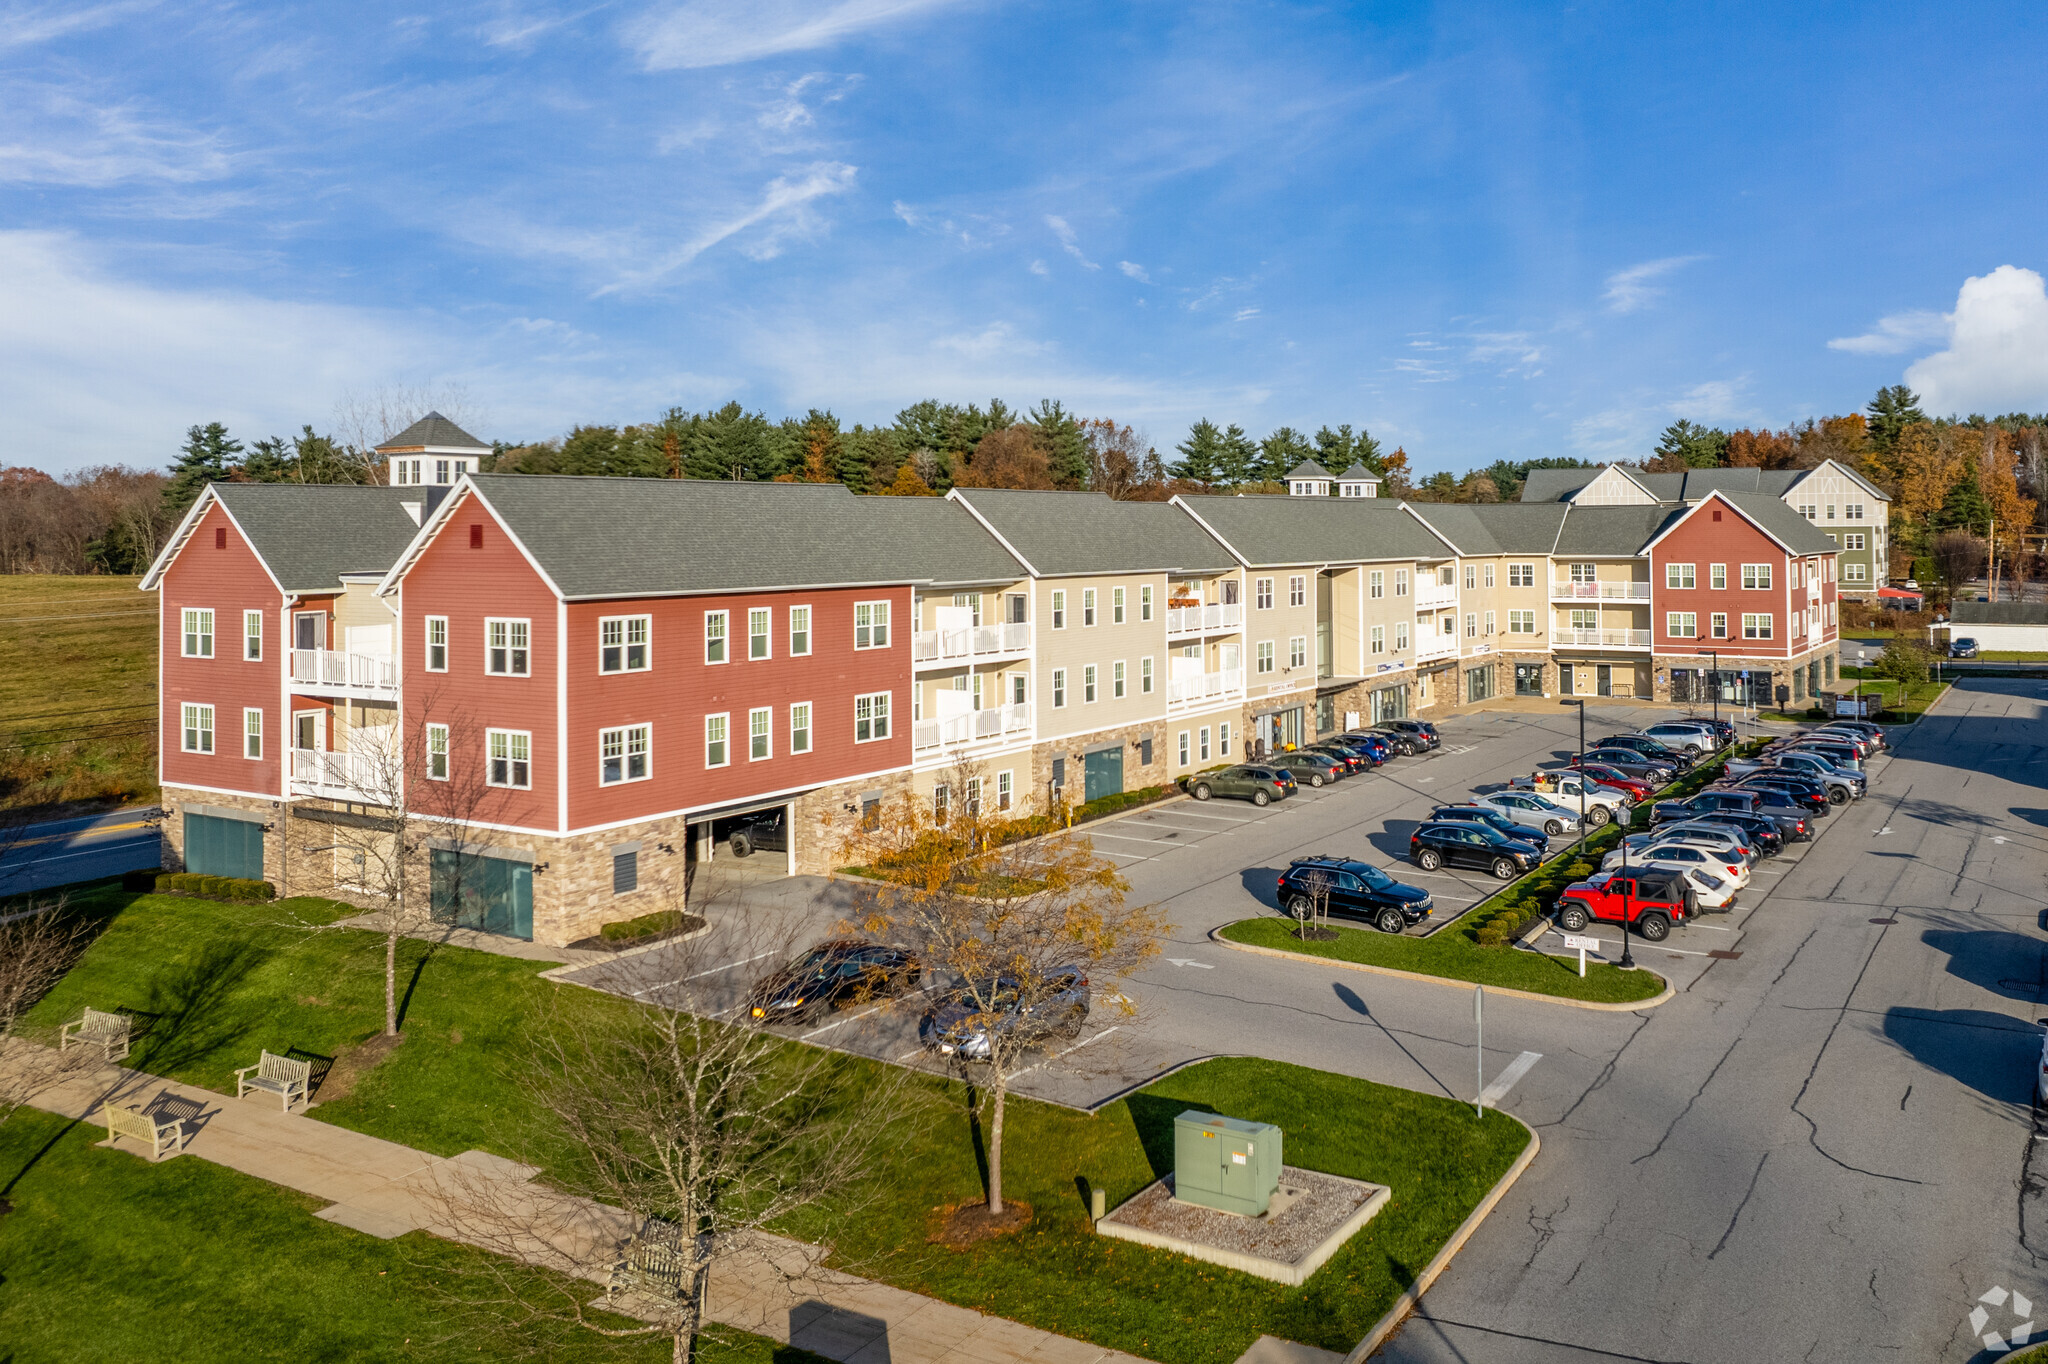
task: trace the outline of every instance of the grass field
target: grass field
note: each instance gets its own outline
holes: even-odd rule
[[[155,760],[156,663],[154,598],[137,592],[135,577],[0,576],[0,811],[81,801],[153,801],[158,795]]]
[[[1949,673],[1938,683],[1934,681],[1917,682],[1908,686],[1893,680],[1875,677],[1866,669],[1843,667],[1840,671],[1841,680],[1852,689],[1863,694],[1878,693],[1884,697],[1885,713],[1881,723],[1906,723],[1917,721],[1947,688],[1955,675]]]
[[[845,1263],[907,1289],[1173,1364],[1229,1364],[1263,1332],[1345,1351],[1371,1326],[1524,1148],[1526,1129],[1491,1110],[1482,1121],[1455,1100],[1260,1060],[1218,1060],[1181,1072],[1091,1116],[1021,1099],[1009,1105],[1005,1191],[1036,1210],[1024,1230],[962,1251],[929,1242],[925,1233],[934,1210],[982,1197],[976,1129],[959,1083],[934,1078],[915,1082],[916,1119],[901,1125],[863,1217],[834,1233]],[[33,1012],[31,1024],[51,1028],[89,1003],[153,1015],[128,1064],[216,1089],[263,1047],[335,1057],[376,1032],[381,1011],[378,938],[356,930],[288,928],[278,907],[241,906],[101,889],[79,899],[110,922],[81,965]],[[310,1117],[448,1155],[473,1147],[521,1155],[513,1134],[539,1122],[520,1070],[525,1041],[557,1009],[621,1009],[618,1000],[538,979],[542,964],[408,941],[402,961],[411,985],[402,1045],[343,1096],[323,1092]],[[1093,1234],[1087,1219],[1086,1187],[1103,1186],[1113,1205],[1144,1187],[1170,1163],[1172,1117],[1190,1107],[1281,1124],[1289,1163],[1389,1184],[1391,1205],[1307,1284],[1295,1290]],[[162,1277],[135,1267],[133,1290],[173,1297],[181,1260]],[[318,901],[285,906],[318,920]]]

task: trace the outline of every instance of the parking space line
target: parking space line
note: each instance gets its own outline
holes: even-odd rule
[[[1176,818],[1186,817],[1205,818],[1238,825],[1249,823],[1258,822],[1256,818],[1247,818],[1207,813],[1202,811],[1182,809],[1177,809],[1174,813]]]
[[[1481,1091],[1479,1102],[1482,1107],[1496,1107],[1500,1101],[1519,1080],[1525,1076],[1542,1057],[1540,1053],[1525,1050],[1489,1084]]]
[[[771,949],[748,958],[705,970],[638,990],[631,991],[630,995],[636,997],[650,992],[707,976],[724,972],[759,960],[774,953],[777,949]]]
[[[1104,837],[1126,841],[1134,841],[1164,848],[1171,848],[1179,845],[1174,843],[1158,840],[1137,838],[1132,836],[1112,834],[1091,830],[1085,835],[1091,839]]]
[[[1204,837],[1212,836],[1223,831],[1213,829],[1161,824],[1155,824],[1148,821],[1142,827],[1149,829],[1158,829],[1169,830],[1176,834],[1192,834]]]
[[[798,1040],[807,1041],[846,1024],[866,1017],[880,1010],[884,1005],[877,1004],[859,1013],[843,1018],[808,1033],[801,1035]]]
[[[1044,1059],[1023,1071],[1019,1071],[1013,1079],[1021,1077],[1096,1041],[1118,1030],[1121,1025],[1113,1025],[1100,1032],[1079,1041]]]

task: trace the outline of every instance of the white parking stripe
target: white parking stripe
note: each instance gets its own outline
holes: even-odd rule
[[[1254,818],[1229,815],[1213,814],[1197,810],[1182,808],[1177,808],[1172,812],[1175,818],[1189,817],[1210,819],[1235,824],[1258,822]]]
[[[1480,1092],[1480,1103],[1482,1107],[1496,1107],[1500,1101],[1519,1080],[1525,1076],[1542,1057],[1540,1053],[1525,1050],[1491,1083]]]
[[[860,1013],[843,1018],[800,1036],[799,1040],[807,1041],[846,1024],[866,1017],[886,1006],[878,1004],[864,1010]]]
[[[1171,848],[1179,845],[1174,843],[1160,840],[1137,838],[1132,836],[1113,834],[1091,830],[1085,836],[1092,838],[1107,838],[1144,843],[1153,846],[1164,848]]]

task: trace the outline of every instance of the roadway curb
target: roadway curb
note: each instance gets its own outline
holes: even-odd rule
[[[1421,1297],[1440,1275],[1540,1152],[1540,1136],[1526,1123],[1508,1114],[1529,1133],[1529,1143],[1508,1171],[1460,1226],[1390,1309],[1345,1358],[1345,1364],[1360,1364],[1376,1351],[1418,1305]]]
[[[1220,936],[1224,925],[1210,931],[1210,940],[1231,949],[1284,959],[1466,989],[1483,983],[1342,960],[1335,958],[1239,943]],[[1656,1007],[1675,997],[1677,991],[1666,978],[1665,988],[1660,994],[1641,1001],[1612,1003],[1578,1000],[1487,984],[1485,988],[1489,994],[1602,1012],[1629,1012]]]

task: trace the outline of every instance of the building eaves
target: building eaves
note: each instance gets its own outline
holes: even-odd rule
[[[1267,495],[1184,495],[1174,500],[1250,566],[1285,567],[1324,564],[1439,559],[1454,551],[1403,503],[1387,499],[1306,499]]]
[[[1122,502],[1098,493],[955,488],[949,496],[967,504],[1036,575],[1044,578],[1149,572],[1216,572],[1235,566],[1229,553],[1179,509],[1166,502]]]

